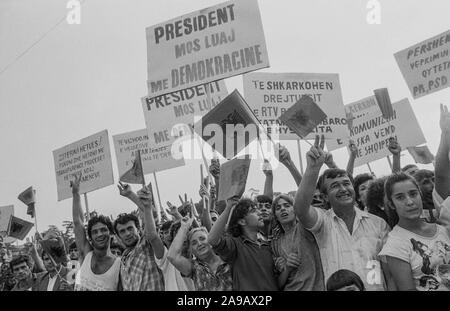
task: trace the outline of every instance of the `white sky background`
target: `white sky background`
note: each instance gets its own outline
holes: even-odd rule
[[[29,52],[0,76],[0,206],[14,204],[16,216],[33,221],[26,213],[26,206],[16,198],[18,194],[31,185],[37,190],[37,210],[38,227],[41,232],[53,223],[61,228],[62,221],[71,219],[71,198],[57,203],[56,182],[52,151],[104,129],[108,129],[113,162],[114,178],[118,180],[114,149],[111,136],[145,127],[140,98],[147,94],[147,61],[145,28],[190,12],[223,2],[200,0],[132,0],[86,0],[81,8],[81,25],[61,24]],[[381,25],[369,25],[366,20],[368,0],[339,0],[279,1],[259,0],[260,8],[271,68],[263,70],[269,72],[302,72],[339,73],[344,104],[372,95],[375,88],[388,87],[393,103],[408,96],[432,153],[436,152],[439,142],[439,103],[449,104],[450,87],[414,101],[392,54],[449,29],[450,0],[399,0],[393,1],[381,0]],[[4,68],[32,43],[67,14],[66,0],[0,0],[0,68]],[[158,181],[163,202],[168,201],[179,204],[178,193],[186,193],[197,202],[200,177],[199,166],[200,160],[187,160],[186,166],[158,173]],[[88,194],[90,210],[113,216],[136,208],[128,200],[120,196],[115,184]],[[280,166],[274,173],[274,190],[286,192],[296,189],[294,181],[287,170]],[[263,190],[264,176],[259,167],[261,161],[253,161],[246,186]],[[386,158],[370,164],[378,176],[389,174],[390,170]],[[344,148],[333,153],[337,165],[345,169],[348,156]],[[242,76],[225,80],[229,91],[237,89],[242,93]],[[287,146],[295,163],[299,163],[296,143],[288,140]],[[402,158],[402,165],[414,162],[406,150]],[[355,174],[368,171],[367,165],[355,169]],[[302,147],[304,152],[310,147],[303,142]],[[432,165],[418,165],[432,170]],[[146,180],[153,180],[150,174]]]

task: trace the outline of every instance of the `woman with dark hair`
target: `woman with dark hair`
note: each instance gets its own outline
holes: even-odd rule
[[[293,200],[289,195],[281,194],[274,199],[272,206],[272,213],[274,217],[273,238],[271,242],[272,250],[278,276],[278,283],[281,289],[288,291],[323,291],[324,287],[323,272],[318,248],[313,235],[310,232],[306,231],[296,217],[293,205]]]
[[[423,208],[422,194],[415,179],[404,173],[397,173],[388,177],[385,183],[385,191],[387,199],[387,207],[388,216],[396,225],[389,234],[387,241],[379,255],[382,260],[386,262],[398,290],[450,290],[448,286],[448,276],[440,275],[440,271],[446,271],[449,265],[448,258],[450,250],[444,246],[450,246],[450,237],[447,229],[434,223],[428,223],[421,217]],[[432,277],[441,282],[438,286],[429,286],[429,282],[422,282],[425,277]]]
[[[368,212],[377,216],[383,219],[388,223],[391,228],[395,225],[389,219],[386,213],[385,209],[385,205],[384,184],[387,178],[388,177],[382,177],[374,180],[370,182],[366,195],[366,205]]]
[[[326,285],[327,291],[365,291],[365,286],[361,279],[357,274],[352,271],[346,269],[342,269],[333,273],[328,279]]]
[[[368,188],[370,183],[374,178],[371,174],[365,173],[364,174],[360,174],[355,177],[354,179],[355,201],[357,202],[359,209],[364,210],[366,209],[366,196]]]

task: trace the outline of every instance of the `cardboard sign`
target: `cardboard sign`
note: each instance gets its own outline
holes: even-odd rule
[[[393,104],[394,116],[387,120],[383,118],[381,112],[368,114],[353,121],[353,126],[350,132],[350,138],[353,139],[358,149],[357,156],[355,163],[355,167],[380,159],[391,154],[387,148],[390,137],[396,137],[403,150],[411,146],[416,146],[425,143],[425,138],[407,98]],[[336,141],[327,141],[328,150],[334,150],[340,148]]]
[[[281,123],[278,119],[286,110],[292,106],[304,95],[310,96],[313,100],[328,117],[316,127],[313,132],[308,135],[305,139],[314,139],[315,135],[320,134],[324,134],[325,138],[342,138],[347,136],[347,120],[343,104],[342,96],[338,74],[302,73],[252,73],[244,75],[244,89],[245,97],[249,105],[265,128],[268,134],[272,134],[271,125],[279,125],[279,140],[297,140],[298,136],[285,125]]]
[[[33,223],[29,222],[17,217],[13,216],[11,216],[8,227],[8,236],[22,240],[24,239],[34,225]]]
[[[394,54],[397,63],[407,83],[412,95],[415,99],[438,91],[448,87],[450,83],[450,30]]]
[[[70,180],[72,180],[74,174],[82,173],[80,184],[80,194],[85,193],[108,186],[114,183],[112,165],[111,155],[107,130],[105,130],[53,151],[56,175],[58,199],[60,201],[72,197],[72,191],[70,187]]]
[[[10,205],[6,206],[1,206],[0,209],[0,232],[4,232],[6,233],[8,229],[8,225],[10,220],[10,217],[14,215],[14,205]]]
[[[154,97],[206,83],[219,80],[270,66],[269,65],[268,57],[259,9],[257,0],[238,1],[236,0],[223,3],[184,15],[146,29],[148,64],[148,97]]]
[[[194,125],[195,132],[200,136],[218,152],[228,159],[232,158],[244,148],[253,140],[258,137],[259,127],[259,122],[250,109],[244,99],[236,89],[221,102],[204,116],[201,120]]]
[[[429,164],[433,162],[434,158],[434,156],[430,151],[427,146],[418,146],[414,147],[408,147],[407,149],[415,161],[416,163],[425,164]]]
[[[306,137],[309,133],[313,131],[315,127],[327,117],[325,113],[314,102],[309,96],[303,95],[298,102],[288,109],[285,113],[281,115],[279,119],[298,135],[301,139],[302,138]]]
[[[164,144],[173,143],[177,137],[191,134],[191,129],[187,126],[193,127],[195,122],[194,117],[199,118],[204,115],[222,101],[228,94],[226,87],[224,80],[198,86],[153,98],[147,97],[142,98],[142,105],[150,141],[152,146],[157,146]]]
[[[246,183],[251,160],[248,156],[244,158],[236,158],[222,164],[220,170],[219,184],[220,184],[218,197],[218,201],[225,200],[229,199],[235,196],[241,197],[244,192]]]
[[[146,129],[143,129],[112,136],[114,144],[119,174],[120,177],[133,166],[132,161],[135,157],[137,153],[136,151],[140,149],[144,175],[176,167],[183,166],[185,163],[183,158],[178,160],[173,157],[171,150],[171,143],[161,143],[153,147],[150,142],[148,133]]]

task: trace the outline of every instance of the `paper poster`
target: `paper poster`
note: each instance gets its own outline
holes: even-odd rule
[[[244,192],[251,160],[248,156],[247,158],[236,158],[222,164],[220,169],[221,171],[219,181],[219,188],[218,201],[226,200],[235,196],[241,197]]]
[[[1,206],[0,209],[0,232],[6,232],[8,228],[8,226],[10,219],[11,216],[14,215],[14,205],[9,205],[7,206]]]

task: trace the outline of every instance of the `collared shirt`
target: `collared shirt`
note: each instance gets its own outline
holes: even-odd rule
[[[378,216],[362,211],[355,207],[354,208],[356,214],[353,225],[353,232],[350,233],[344,221],[335,214],[333,209],[325,210],[317,209],[318,217],[316,224],[311,228],[307,229],[313,233],[319,247],[322,264],[326,283],[331,274],[341,269],[347,269],[352,271],[359,275],[367,290],[385,290],[385,283],[380,263],[377,256],[386,241],[390,229],[386,222]]]
[[[218,266],[216,272],[214,273],[207,264],[196,259],[192,259],[192,272],[190,276],[194,283],[195,287],[197,291],[232,291],[232,280],[231,269],[229,264],[225,262]]]
[[[164,280],[162,272],[158,267],[155,261],[154,252],[150,244],[145,237],[141,237],[137,244],[134,248],[125,250],[122,256],[121,277],[123,289],[126,291],[164,291]]]
[[[221,238],[217,245],[213,247],[214,251],[226,262],[230,264],[232,268],[233,290],[236,291],[274,291],[278,290],[278,286],[275,274],[274,265],[270,244],[263,241],[255,242],[243,236],[237,237],[232,237],[227,235]]]
[[[284,285],[283,290],[288,291],[322,291],[325,289],[322,265],[320,261],[320,255],[318,247],[314,237],[310,232],[306,231],[297,219],[294,225],[286,232],[282,232],[282,229],[278,226],[274,228],[274,236],[271,243],[273,253],[274,261],[279,257],[286,259],[292,253],[296,253],[300,260],[300,266],[292,271],[289,275]],[[283,271],[277,271],[278,274]]]

